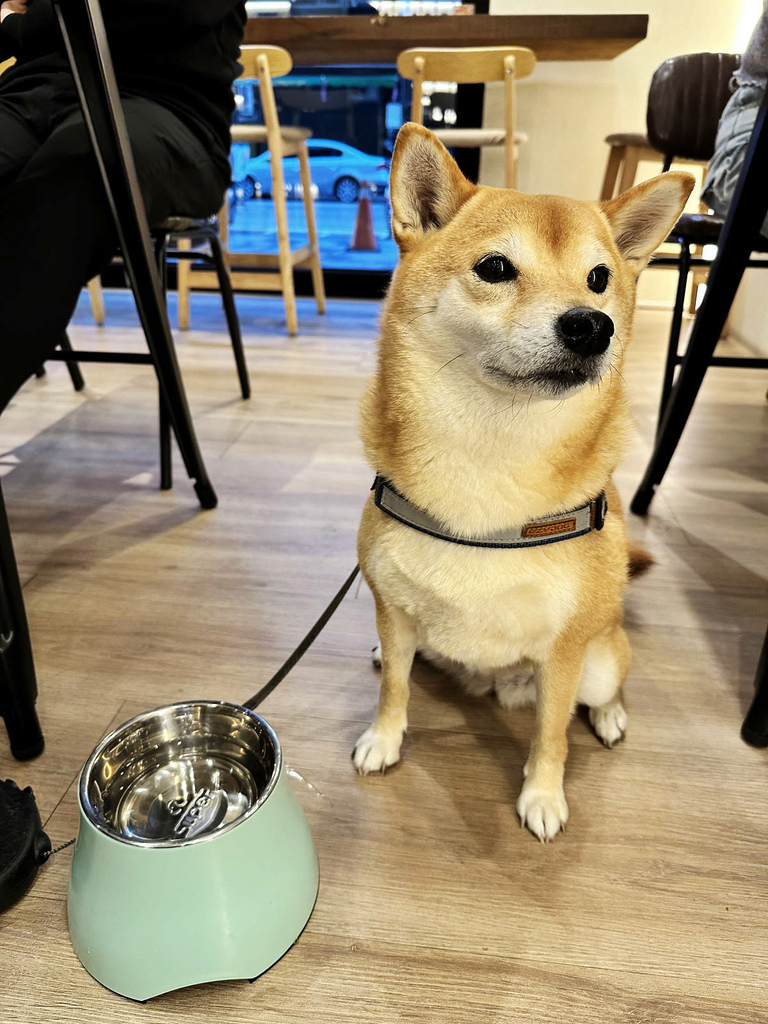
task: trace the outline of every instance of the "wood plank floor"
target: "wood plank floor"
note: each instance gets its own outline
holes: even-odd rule
[[[532,727],[532,711],[508,713],[492,702],[464,696],[433,670],[416,668],[404,762],[386,777],[357,778],[349,752],[374,710],[379,682],[369,660],[374,634],[372,599],[364,587],[347,599],[319,643],[262,709],[281,737],[289,764],[312,786],[296,784],[318,845],[321,891],[312,920],[295,948],[257,983],[216,984],[171,994],[139,1007],[104,990],[80,967],[67,940],[65,899],[71,849],[52,858],[23,902],[0,918],[0,1020],[5,1024],[95,1024],[208,1022],[434,1024],[757,1024],[768,1021],[766,958],[768,954],[768,754],[744,746],[739,737],[767,616],[768,375],[741,370],[711,371],[680,450],[646,520],[630,523],[659,559],[657,568],[628,592],[628,622],[635,653],[627,696],[630,724],[627,740],[611,752],[599,746],[582,716],[573,721],[566,789],[572,813],[567,834],[545,847],[518,826],[514,805]],[[191,331],[178,346],[204,454],[221,500],[214,512],[200,512],[179,462],[173,493],[157,491],[155,390],[147,368],[87,365],[87,393],[76,396],[60,363],[25,388],[0,422],[0,463],[33,632],[47,750],[35,763],[14,763],[0,732],[0,775],[33,786],[54,845],[76,834],[76,774],[101,735],[136,712],[182,698],[244,699],[269,677],[352,567],[357,519],[371,479],[355,433],[357,397],[372,366],[377,306],[333,301],[324,319],[300,301],[300,337],[285,338],[279,299],[239,299],[254,390],[250,403],[239,401],[234,367],[216,298],[194,296]],[[642,472],[653,427],[668,314],[643,311],[627,371],[641,435],[618,476],[626,500]],[[126,298],[110,295],[107,329],[94,329],[83,306],[72,331],[75,342],[111,347],[143,345]]]

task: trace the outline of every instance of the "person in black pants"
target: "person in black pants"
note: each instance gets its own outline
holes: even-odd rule
[[[117,248],[117,236],[50,0],[5,0],[0,6],[0,62],[13,55],[18,62],[0,76],[0,412],[59,341],[73,313],[81,287],[106,266]],[[157,225],[171,215],[205,217],[217,212],[230,181],[229,130],[234,101],[231,85],[241,70],[237,62],[246,16],[243,0],[101,0],[104,18],[139,181],[150,225]]]

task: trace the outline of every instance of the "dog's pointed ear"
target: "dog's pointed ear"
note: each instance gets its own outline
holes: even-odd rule
[[[477,188],[464,177],[449,152],[431,131],[414,123],[407,123],[400,129],[395,146],[391,166],[390,183],[393,235],[401,251],[407,252],[420,242],[427,234],[445,225],[455,216],[462,204],[474,194]]]
[[[638,274],[645,266],[651,255],[667,236],[682,212],[695,184],[695,179],[691,174],[667,172],[642,183],[611,200],[600,204],[602,210],[609,222],[615,242],[622,255]]]

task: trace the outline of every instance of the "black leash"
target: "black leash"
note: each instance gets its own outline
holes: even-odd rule
[[[309,632],[294,651],[267,683],[254,694],[243,706],[252,710],[256,709],[273,691],[304,655],[326,625],[351,587],[360,571],[360,566],[356,565],[353,571]]]
[[[51,857],[67,848],[75,843],[75,837],[57,847],[44,852],[41,856],[42,862],[47,861]]]

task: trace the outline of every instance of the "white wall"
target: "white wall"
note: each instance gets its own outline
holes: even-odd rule
[[[762,0],[544,0],[491,0],[491,13],[540,14],[649,13],[648,37],[610,62],[541,62],[530,77],[518,83],[518,127],[530,134],[530,143],[520,150],[519,187],[528,192],[551,192],[586,199],[598,198],[608,152],[603,138],[613,132],[645,132],[645,114],[648,88],[653,71],[664,59],[678,54],[705,51],[741,52],[762,7]],[[674,274],[658,270],[645,274],[641,282],[640,301],[671,303]],[[493,185],[503,185],[503,157],[500,150],[484,150],[480,181]],[[485,123],[491,127],[502,123],[502,91],[494,85],[487,89]],[[659,166],[641,164],[637,180],[659,173]]]

